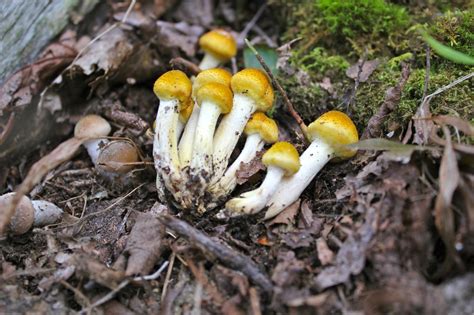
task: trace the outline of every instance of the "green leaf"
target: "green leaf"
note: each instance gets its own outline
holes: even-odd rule
[[[278,57],[276,50],[267,46],[263,45],[258,45],[254,47],[258,53],[263,59],[272,72],[275,76],[277,74],[277,70],[276,66]],[[256,68],[263,69],[252,50],[248,47],[244,49],[244,64],[246,68]]]
[[[472,57],[456,50],[444,45],[426,33],[423,32],[422,34],[426,42],[441,56],[456,63],[458,63],[470,65],[474,65],[474,57]]]

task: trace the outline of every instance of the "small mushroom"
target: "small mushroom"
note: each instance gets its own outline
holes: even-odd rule
[[[124,174],[130,172],[136,165],[139,160],[139,155],[137,149],[131,142],[122,140],[116,140],[108,143],[102,148],[97,160],[97,167],[102,171],[106,173],[119,174]]]
[[[180,161],[182,168],[188,167],[192,158],[195,135],[200,112],[200,107],[195,105],[194,104],[192,113],[186,125],[182,136],[180,140],[178,149]],[[197,91],[204,85],[210,83],[219,83],[230,87],[231,75],[227,70],[216,68],[205,70],[200,72],[195,79],[193,85],[193,98],[195,101]]]
[[[111,126],[105,119],[100,116],[96,115],[86,115],[79,120],[75,127],[74,132],[74,137],[78,139],[91,139],[84,142],[83,144],[87,151],[94,165],[97,165],[97,160],[101,150],[101,146],[109,142],[104,137],[108,136],[111,131]]]
[[[265,112],[270,109],[273,103],[274,95],[272,87],[267,77],[261,70],[249,68],[236,73],[231,80],[231,87],[234,94],[233,101],[233,107],[229,114],[225,115],[216,131],[214,138],[214,151],[213,156],[214,176],[214,180],[218,180],[224,173],[228,165],[229,158],[237,143],[239,138],[252,114],[257,111]]]
[[[339,111],[329,111],[321,116],[308,126],[308,132],[312,139],[310,146],[305,150],[300,159],[301,166],[298,172],[282,181],[278,189],[268,203],[269,207],[265,215],[266,220],[275,216],[298,199],[304,190],[327,162],[334,158],[342,159],[346,159],[355,155],[356,151],[346,149],[341,146],[357,142],[359,137],[356,127],[350,118],[345,114]]]
[[[157,189],[161,180],[179,203],[183,191],[180,186],[184,184],[180,172],[181,171],[178,153],[176,132],[179,116],[179,112],[189,101],[192,87],[189,78],[182,71],[176,70],[172,70],[165,73],[156,80],[153,89],[155,94],[160,100],[160,105],[157,113],[156,122],[156,131],[154,136],[153,153],[155,164],[157,171]]]
[[[39,227],[55,223],[62,217],[63,210],[50,202],[42,200],[35,200],[31,201],[27,196],[23,196],[20,201],[10,222],[9,227],[10,232],[15,235],[20,235],[25,233],[33,226]],[[14,192],[0,196],[0,211],[6,208],[11,202],[11,200],[15,194]]]
[[[200,112],[195,134],[193,150],[193,156],[191,162],[191,176],[197,176],[200,180],[200,189],[196,190],[203,192],[211,177],[213,146],[213,138],[218,118],[222,114],[228,113],[232,107],[232,92],[229,87],[224,84],[218,83],[208,83],[199,88],[196,93],[196,98],[197,102],[200,107]]]
[[[199,66],[200,69],[203,70],[214,68],[228,61],[237,54],[237,45],[235,40],[233,36],[228,32],[224,30],[220,29],[215,29],[202,35],[199,40],[199,45],[205,53],[203,58]]]
[[[287,142],[277,142],[263,155],[262,160],[263,164],[267,167],[267,173],[263,182],[257,189],[241,194],[239,198],[233,198],[226,203],[225,208],[230,211],[236,213],[242,213],[253,214],[258,212],[263,209],[272,196],[278,188],[281,180],[285,176],[290,176],[297,172],[300,168],[299,155],[297,151],[293,145]]]
[[[244,131],[247,137],[243,148],[239,155],[229,167],[222,178],[210,185],[209,191],[216,201],[217,200],[231,193],[237,185],[237,172],[240,168],[242,163],[247,163],[251,161],[263,147],[265,143],[275,143],[278,139],[278,127],[275,121],[264,114],[265,113],[258,112],[253,115],[246,125]]]

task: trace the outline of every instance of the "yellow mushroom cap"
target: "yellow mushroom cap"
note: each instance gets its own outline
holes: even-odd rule
[[[26,196],[22,196],[9,225],[9,229],[12,234],[19,235],[26,233],[32,226],[34,222],[34,218],[35,212],[33,205],[30,199]],[[0,196],[0,214],[2,209],[5,209],[11,202],[15,194],[14,192]]]
[[[139,157],[138,152],[135,146],[131,142],[120,140],[112,141],[102,148],[97,160],[97,165],[102,169],[107,172],[111,172],[115,173],[124,174],[132,170],[136,165],[132,164],[139,161]]]
[[[285,170],[285,175],[288,176],[292,175],[298,171],[301,165],[299,159],[299,155],[295,147],[291,143],[285,142],[278,142],[273,144],[271,148],[262,156],[262,163],[267,167],[271,165],[276,166]]]
[[[190,97],[187,102],[184,106],[185,106],[179,113],[179,118],[182,123],[186,123],[191,115],[194,107],[194,102]]]
[[[201,71],[196,77],[193,83],[193,94],[195,94],[197,90],[204,85],[210,83],[219,83],[228,86],[230,89],[230,84],[232,76],[231,73],[224,69],[218,68],[213,68],[207,70]]]
[[[201,102],[208,101],[213,103],[220,107],[221,113],[225,114],[229,112],[232,108],[232,102],[233,96],[232,92],[228,86],[218,83],[209,83],[202,86],[197,92],[196,99],[197,97],[197,102],[201,107]]]
[[[233,36],[228,32],[224,30],[220,29],[216,29],[206,33],[199,38],[199,44],[202,50],[207,53],[213,55],[217,59],[224,61],[228,60],[235,56],[237,52],[237,45],[235,40]]]
[[[244,133],[248,136],[252,134],[259,133],[262,139],[267,143],[275,143],[278,139],[278,127],[275,121],[266,116],[263,112],[254,113],[245,126]]]
[[[162,75],[155,81],[154,85],[153,90],[156,96],[161,100],[165,100],[178,99],[181,107],[184,107],[191,95],[192,88],[192,84],[190,80],[185,73],[179,70],[172,70],[167,72]]]
[[[74,136],[79,139],[84,138],[99,138],[107,136],[111,131],[111,127],[109,123],[105,119],[100,116],[96,115],[86,115],[79,120],[75,126],[74,132]]]
[[[357,142],[359,139],[358,133],[356,127],[353,122],[345,113],[338,111],[329,111],[322,115],[308,126],[308,132],[312,139],[318,138],[322,139],[334,148],[336,157],[344,159],[345,158],[349,158],[355,155],[357,151],[344,149],[338,149],[339,146]]]
[[[253,99],[257,106],[257,110],[264,112],[270,109],[273,103],[274,96],[272,87],[265,73],[258,69],[248,68],[236,73],[231,80],[231,86],[234,94],[243,94]]]

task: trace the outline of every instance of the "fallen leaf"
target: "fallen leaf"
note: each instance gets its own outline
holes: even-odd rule
[[[367,211],[364,223],[354,235],[349,235],[336,255],[335,265],[324,269],[315,277],[314,281],[315,287],[319,290],[323,290],[329,287],[348,281],[351,275],[357,275],[362,271],[365,265],[366,255],[366,250],[371,240],[375,233],[375,229],[374,225],[376,218],[376,210],[372,207],[366,210]]]
[[[174,23],[162,21],[158,21],[156,22],[158,29],[157,42],[162,50],[165,51],[180,50],[190,57],[195,56],[196,52],[196,43],[198,42],[199,36],[205,31],[201,26],[191,25],[185,22]]]
[[[322,265],[324,266],[332,263],[333,260],[335,255],[334,254],[329,248],[324,238],[318,238],[316,241],[317,250],[318,258]]]
[[[281,238],[284,244],[288,246],[289,248],[294,249],[313,246],[314,242],[314,238],[310,230],[304,229],[298,229],[291,232],[288,232],[282,235]]]
[[[123,272],[117,271],[109,268],[94,258],[84,254],[74,254],[68,262],[69,266],[74,266],[78,275],[92,280],[110,289],[115,289],[125,276]]]
[[[433,121],[440,125],[450,125],[463,132],[465,135],[470,136],[474,136],[474,128],[470,122],[461,118],[453,116],[444,115],[441,115],[432,117]]]
[[[236,175],[236,180],[238,185],[241,185],[245,183],[254,175],[260,171],[266,169],[262,162],[261,163],[261,158],[264,152],[265,151],[261,151],[257,153],[257,154],[250,162],[246,163],[241,163],[240,168],[237,170]]]
[[[299,274],[305,270],[305,265],[303,261],[296,259],[294,251],[287,251],[289,252],[280,253],[278,259],[278,263],[274,269],[272,275],[271,279],[277,286],[282,287],[294,283]]]
[[[160,257],[165,229],[163,225],[152,214],[146,213],[140,213],[137,218],[135,224],[130,233],[125,250],[129,255],[127,266],[125,273],[127,276],[138,275],[146,275],[150,273]]]
[[[287,207],[281,212],[273,219],[269,222],[267,226],[271,226],[277,224],[287,224],[285,225],[294,224],[295,222],[295,218],[297,214],[300,207],[301,201],[301,199],[299,199]]]
[[[180,21],[184,21],[190,24],[202,26],[206,28],[210,26],[214,23],[214,5],[212,0],[182,0],[179,5],[176,9],[173,14],[176,19]]]
[[[435,225],[446,247],[447,251],[442,273],[447,272],[451,265],[457,257],[457,254],[455,248],[455,223],[454,214],[451,205],[454,193],[460,182],[460,175],[457,163],[457,158],[451,143],[451,136],[448,127],[443,127],[446,140],[446,144],[441,162],[439,173],[439,191],[435,203],[434,211]]]
[[[363,62],[362,69],[361,67],[362,61],[360,60],[355,64],[350,67],[346,70],[346,75],[350,78],[356,80],[358,79],[359,82],[366,82],[371,74],[372,74],[380,63],[381,62],[377,59],[369,61],[367,61]]]

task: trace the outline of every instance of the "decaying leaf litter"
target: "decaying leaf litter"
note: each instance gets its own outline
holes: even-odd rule
[[[69,29],[33,63],[14,74],[3,83],[0,108],[2,128],[0,136],[2,167],[0,177],[3,192],[21,189],[32,198],[52,201],[64,209],[62,221],[55,225],[34,229],[23,236],[3,236],[0,255],[2,280],[0,310],[7,313],[41,312],[173,313],[339,313],[351,311],[371,313],[434,313],[469,314],[473,311],[472,291],[473,221],[472,124],[452,115],[431,115],[429,102],[451,88],[447,85],[427,95],[432,54],[427,47],[425,87],[417,112],[396,141],[386,139],[386,118],[398,105],[414,65],[409,59],[400,66],[395,84],[387,90],[378,110],[366,124],[356,126],[366,139],[352,146],[360,150],[357,156],[349,161],[327,165],[296,202],[271,221],[264,221],[262,214],[219,220],[213,211],[200,215],[195,212],[184,212],[157,202],[150,130],[159,103],[151,89],[153,81],[173,64],[192,75],[196,69],[176,57],[198,64],[200,53],[197,48],[198,37],[207,30],[222,23],[233,32],[240,45],[239,54],[234,62],[225,66],[234,70],[243,68],[241,53],[245,38],[251,38],[252,44],[285,44],[279,40],[281,29],[271,21],[273,5],[251,4],[245,9],[237,9],[227,2],[200,1],[199,11],[193,1],[149,1],[130,6],[127,2],[101,6],[108,16],[90,16],[98,31],[83,34],[77,29]],[[74,124],[86,113],[100,114],[111,122],[113,129],[111,139],[127,139],[138,147],[141,159],[133,171],[119,177],[105,177],[93,167],[85,151],[78,148],[82,142],[71,136]],[[357,91],[371,76],[378,63],[363,53],[346,74],[352,81],[348,94],[335,96],[348,111],[357,104]],[[304,150],[299,124],[287,110],[280,94],[273,115],[283,130],[280,136]],[[266,173],[258,157],[237,172],[240,186],[235,194],[257,187]],[[54,147],[62,141],[73,142],[65,157],[58,158]],[[321,85],[329,94],[336,80],[328,77]],[[291,66],[283,53],[278,63],[284,72]],[[451,85],[471,80],[469,74]],[[28,127],[21,123],[26,117],[32,120]],[[37,179],[28,183],[28,171]],[[111,30],[87,44],[112,25]]]

